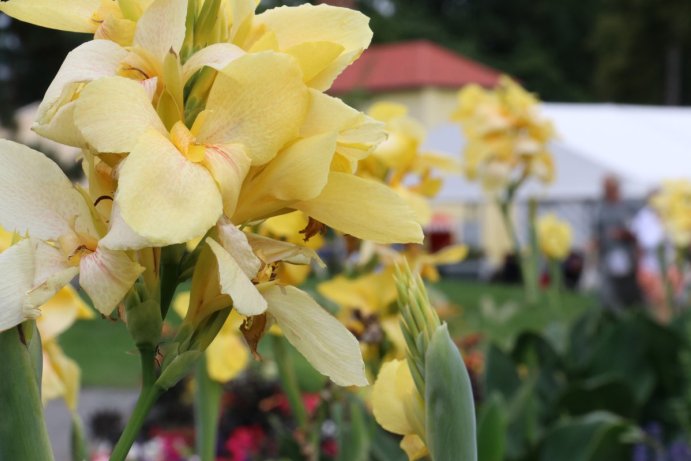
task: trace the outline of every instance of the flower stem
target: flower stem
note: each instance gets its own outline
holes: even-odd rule
[[[285,393],[294,416],[299,426],[305,433],[309,433],[309,422],[307,412],[302,399],[297,378],[289,352],[286,348],[284,338],[275,335],[271,337],[273,349],[274,359],[279,369],[279,374],[282,387]]]
[[[216,451],[218,428],[218,422],[220,414],[220,405],[223,388],[221,384],[210,378],[208,372],[205,358],[202,358],[197,364],[196,372],[195,376],[196,380],[195,411],[195,422],[197,453],[202,461],[215,461]]]
[[[132,414],[111,455],[110,461],[125,461],[126,458],[140,431],[149,412],[164,390],[156,385],[152,385],[147,388],[143,388]]]
[[[54,459],[48,435],[44,417],[39,388],[29,352],[20,335],[21,325],[4,332],[0,333],[0,349],[3,353],[3,357],[0,361],[0,400],[2,404],[3,418],[0,418],[0,460],[33,460],[50,461]]]
[[[511,239],[514,248],[514,252],[520,263],[521,273],[526,295],[526,300],[530,303],[534,303],[537,299],[537,277],[534,266],[534,259],[532,255],[532,250],[528,252],[522,251],[521,245],[512,218],[511,220],[510,211],[511,201],[504,200],[499,202],[501,214],[505,227]]]

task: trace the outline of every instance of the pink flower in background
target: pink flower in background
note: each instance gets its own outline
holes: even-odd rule
[[[231,455],[231,461],[251,461],[256,456],[261,453],[261,447],[266,437],[263,430],[260,426],[255,425],[251,426],[245,426],[236,428],[226,442],[226,447]]]

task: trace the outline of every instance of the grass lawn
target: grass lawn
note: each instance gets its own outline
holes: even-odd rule
[[[484,331],[494,338],[507,340],[515,330],[529,326],[539,328],[545,326],[554,316],[555,310],[544,304],[537,306],[523,306],[519,304],[523,296],[522,286],[494,285],[474,281],[443,279],[430,290],[432,298],[437,290],[453,304],[456,314],[447,318],[453,334],[460,334],[476,331]],[[140,374],[137,352],[123,324],[101,319],[87,321],[79,321],[67,332],[61,336],[60,341],[67,354],[78,362],[82,368],[82,381],[84,386],[134,387],[138,386]],[[590,297],[572,293],[565,293],[562,297],[559,313],[571,318],[595,303]]]

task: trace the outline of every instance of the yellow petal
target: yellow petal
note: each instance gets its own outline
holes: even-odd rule
[[[221,218],[217,227],[218,231],[218,241],[226,251],[230,254],[240,267],[245,275],[250,279],[255,277],[261,268],[262,264],[259,258],[255,255],[253,247],[248,240],[248,235],[246,234],[225,218]]]
[[[401,186],[394,189],[399,195],[413,211],[415,213],[416,221],[422,226],[426,226],[431,222],[432,216],[432,211],[430,203],[424,196],[411,191],[405,187]]]
[[[328,133],[300,140],[282,151],[264,168],[249,181],[244,184],[233,221],[243,223],[247,221],[266,218],[285,208],[287,204],[299,200],[304,200],[318,196],[325,186],[328,177],[331,160],[335,147],[335,133]]]
[[[264,52],[240,57],[229,64],[217,77],[208,98],[206,108],[214,113],[207,119],[198,136],[199,141],[208,144],[220,144],[239,143],[244,145],[254,165],[261,165],[272,159],[281,147],[296,136],[307,109],[308,98],[307,89],[302,80],[301,72],[294,59],[282,53]]]
[[[375,313],[382,315],[393,301],[395,301],[397,294],[392,273],[385,271],[365,275],[352,279],[342,276],[335,277],[328,281],[319,284],[317,288],[320,294],[345,309],[358,309],[366,313]]]
[[[219,276],[221,288],[221,292],[229,296],[233,299],[233,307],[240,313],[247,316],[259,315],[267,309],[267,303],[250,279],[246,276],[239,265],[231,255],[219,244],[211,238],[207,238],[206,241],[215,255],[218,265]]]
[[[372,38],[372,32],[369,27],[369,18],[357,11],[351,9],[334,7],[322,4],[317,6],[307,4],[296,7],[283,7],[271,9],[256,17],[256,22],[267,26],[276,36],[281,50],[286,50],[303,43],[314,42],[330,42],[340,45],[343,49],[342,53],[335,59],[326,68],[310,81],[311,86],[320,90],[326,90],[340,72],[358,57],[369,44]]]
[[[246,345],[239,335],[237,322],[240,317],[234,310],[219,333],[209,346],[206,352],[207,368],[210,378],[218,382],[224,383],[230,381],[245,369],[249,360],[249,352]]]
[[[280,287],[271,285],[262,292],[268,303],[268,311],[275,320],[285,336],[317,371],[329,377],[336,384],[342,386],[366,386],[368,382],[365,376],[364,365],[358,341],[339,321],[328,313],[306,293],[292,286]]]
[[[254,251],[257,255],[264,263],[269,264],[281,261],[293,264],[304,265],[308,265],[313,261],[317,263],[321,266],[326,266],[315,251],[307,247],[254,234],[248,234],[247,237]]]
[[[27,147],[7,140],[0,140],[0,195],[2,202],[0,209],[0,226],[9,231],[15,231],[21,235],[28,233],[33,237],[43,240],[56,240],[61,236],[72,232],[71,224],[73,221],[75,230],[93,235],[94,230],[89,209],[83,198],[57,165],[43,154]]]
[[[368,110],[368,114],[372,117],[383,122],[387,122],[399,118],[404,117],[408,114],[408,110],[406,106],[402,104],[387,102],[384,101],[373,104]]]
[[[139,141],[122,165],[119,176],[119,183],[115,198],[120,207],[123,219],[136,233],[160,245],[166,245],[185,242],[202,235],[215,224],[222,212],[221,194],[209,171],[201,165],[188,161],[167,138],[156,131],[150,130],[140,136]]]
[[[121,214],[119,202],[114,202],[112,208],[109,223],[110,228],[105,236],[99,241],[99,245],[112,250],[138,250],[154,246],[154,243],[138,234],[125,222]]]
[[[228,66],[231,62],[245,54],[243,50],[235,45],[228,43],[215,43],[198,51],[189,58],[183,66],[182,77],[182,81],[186,82],[199,70],[203,67],[207,66],[217,70],[221,70]]]
[[[327,133],[300,140],[279,153],[266,167],[252,184],[252,187],[269,192],[272,196],[284,201],[299,200],[308,200],[317,197],[326,185],[329,175],[329,168],[336,143],[335,133]]]
[[[24,301],[24,308],[30,308],[39,307],[45,303],[76,276],[79,268],[69,265],[62,251],[46,242],[34,240],[34,256],[36,263],[33,283],[31,290],[27,292]]]
[[[412,387],[406,390],[407,386],[415,386],[406,361],[395,359],[382,365],[373,387],[371,397],[373,413],[378,423],[388,431],[401,435],[412,434],[416,431],[407,416],[402,398],[408,395],[413,391]]]
[[[380,243],[421,243],[423,239],[422,231],[413,212],[393,190],[381,184],[345,173],[334,172],[329,175],[329,181],[319,196],[311,200],[298,203],[295,207],[328,226],[361,239],[374,241]]]
[[[109,40],[122,46],[130,46],[133,41],[137,23],[131,20],[121,18],[111,15],[105,17],[105,18],[96,31],[94,35],[95,39]]]
[[[41,307],[41,311],[42,315],[38,318],[36,323],[41,335],[41,341],[46,342],[56,337],[65,331],[81,316],[89,315],[93,316],[92,312],[86,304],[79,296],[72,286],[67,285],[59,291]]]
[[[137,23],[134,39],[134,44],[146,50],[154,56],[162,61],[165,56],[171,49],[178,55],[184,40],[188,0],[155,0],[144,13]]]
[[[423,458],[429,454],[427,447],[422,439],[418,435],[414,434],[409,434],[404,436],[400,444],[401,448],[405,451],[408,456],[409,461],[414,461]]]
[[[189,308],[190,300],[190,291],[184,291],[178,293],[175,297],[172,303],[173,308],[180,318],[184,319],[186,315]]]
[[[80,145],[74,141],[80,141],[79,132],[73,133],[76,129],[72,120],[68,119],[58,124],[59,119],[55,120],[59,111],[67,105],[74,105],[78,90],[82,84],[103,77],[116,75],[120,63],[127,55],[127,50],[108,40],[93,40],[79,46],[69,53],[49,87],[37,111],[36,122],[33,129],[41,135],[62,143],[73,145]]]
[[[322,133],[334,131],[338,133],[337,142],[337,153],[353,161],[360,160],[366,157],[374,148],[378,144],[386,139],[383,123],[377,121],[357,110],[352,108],[339,99],[324,94],[315,90],[310,90],[310,105],[303,125],[301,129],[301,136],[306,137]]]
[[[15,232],[9,232],[4,229],[0,226],[0,252],[1,252],[10,247],[14,241],[16,236]]]
[[[453,264],[461,261],[467,256],[468,252],[468,247],[465,245],[452,245],[445,248],[431,255],[430,256],[430,262],[438,265]]]
[[[222,195],[224,212],[226,216],[233,216],[235,211],[243,182],[250,168],[251,160],[247,155],[242,145],[238,144],[232,144],[228,145],[210,145],[205,147],[204,154],[204,164],[210,172],[217,183]]]
[[[152,128],[162,133],[167,133],[142,84],[135,81],[121,77],[107,77],[92,82],[85,87],[78,100],[74,115],[75,123],[88,143],[99,152],[113,153],[130,152],[134,147],[142,133]]]
[[[11,0],[0,4],[0,11],[18,20],[48,28],[74,32],[94,33],[99,24],[91,20],[92,15],[100,6],[101,0]]]
[[[68,409],[72,412],[76,412],[80,385],[80,379],[81,373],[79,367],[73,360],[66,356],[56,341],[52,341],[44,344],[43,348],[44,356],[44,376],[42,379],[42,387],[43,393],[42,397],[44,402],[54,398],[63,397]]]
[[[324,70],[339,56],[343,53],[344,47],[337,43],[325,41],[313,42],[301,43],[285,50],[285,52],[296,58],[302,70],[305,83],[309,85],[311,80]]]
[[[125,252],[110,250],[100,247],[93,253],[81,258],[79,284],[90,298],[95,308],[104,315],[109,315],[116,306],[120,303],[144,269],[130,258]]]

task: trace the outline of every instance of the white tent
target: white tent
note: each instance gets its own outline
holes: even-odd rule
[[[531,182],[523,191],[523,196],[549,197],[554,200],[592,200],[599,198],[601,179],[608,174],[617,174],[622,182],[624,195],[629,198],[641,198],[664,179],[684,177],[691,177],[691,108],[678,108],[600,104],[576,104],[546,103],[541,106],[541,114],[553,121],[559,136],[552,146],[558,176],[550,187]],[[458,126],[450,123],[431,128],[425,144],[427,148],[460,156],[464,142]],[[483,198],[478,184],[468,183],[464,178],[449,178],[437,199],[437,203],[451,203],[455,201],[478,201]]]

